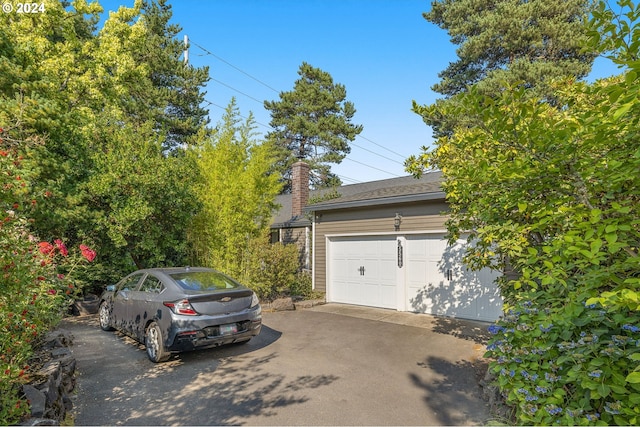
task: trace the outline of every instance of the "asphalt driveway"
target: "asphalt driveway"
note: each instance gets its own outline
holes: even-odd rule
[[[248,344],[181,354],[162,364],[153,364],[147,358],[142,346],[119,334],[100,330],[95,316],[68,319],[60,326],[73,332],[75,339],[72,351],[77,360],[77,398],[75,402],[75,425],[462,425],[485,424],[489,418],[487,405],[481,398],[477,379],[486,325],[391,311],[333,304],[303,310],[265,313],[263,331]]]

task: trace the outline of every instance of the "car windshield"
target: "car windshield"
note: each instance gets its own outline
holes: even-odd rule
[[[231,289],[242,287],[239,283],[224,274],[217,272],[187,272],[183,273],[178,273],[169,275],[175,282],[185,290],[202,290],[200,291]]]

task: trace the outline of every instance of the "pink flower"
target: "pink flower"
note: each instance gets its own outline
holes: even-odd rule
[[[54,289],[50,289],[46,292],[51,295],[54,295],[58,292]]]
[[[53,242],[57,245],[56,246],[62,255],[66,257],[67,255],[68,257],[68,251],[65,245],[60,239],[57,239]]]
[[[42,254],[47,255],[51,253],[54,249],[53,245],[52,245],[48,242],[41,242],[38,244],[39,248],[39,249]]]
[[[83,244],[82,243],[79,247],[83,256],[90,262],[94,260],[96,256],[96,252],[91,249],[87,246]]]

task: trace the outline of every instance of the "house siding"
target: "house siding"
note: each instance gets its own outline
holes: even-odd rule
[[[365,235],[388,234],[402,235],[410,233],[436,231],[441,231],[445,229],[445,223],[448,218],[446,214],[448,208],[444,200],[435,201],[417,202],[387,206],[345,209],[317,212],[315,216],[315,253],[313,254],[314,264],[313,272],[314,276],[314,287],[316,291],[326,292],[327,282],[326,273],[327,269],[326,248],[326,236],[367,234]],[[402,218],[399,230],[395,231],[394,220],[396,213],[400,214]]]
[[[309,241],[307,242],[307,227],[297,227],[295,228],[283,228],[277,229],[279,234],[279,242],[286,245],[290,244],[294,244],[297,246],[299,254],[299,267],[305,270],[310,269],[311,266],[308,257],[308,253],[310,252],[311,240],[311,231],[309,226]],[[306,247],[308,243],[309,248]]]

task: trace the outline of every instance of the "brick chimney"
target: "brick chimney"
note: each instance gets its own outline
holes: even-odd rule
[[[300,216],[303,212],[303,208],[307,205],[309,197],[309,174],[310,168],[308,164],[302,161],[298,161],[292,165],[292,217]]]

